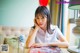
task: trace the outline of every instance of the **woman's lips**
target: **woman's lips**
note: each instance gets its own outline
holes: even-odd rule
[[[41,25],[43,24],[38,24]]]

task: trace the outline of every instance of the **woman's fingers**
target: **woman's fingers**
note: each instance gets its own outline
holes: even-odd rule
[[[39,28],[38,24],[37,23],[36,19],[34,19],[34,23],[35,27]]]
[[[42,45],[40,44],[36,44],[32,45],[32,47],[42,47]]]

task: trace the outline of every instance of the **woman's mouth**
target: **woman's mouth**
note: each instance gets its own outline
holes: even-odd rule
[[[38,24],[41,26],[43,24]]]

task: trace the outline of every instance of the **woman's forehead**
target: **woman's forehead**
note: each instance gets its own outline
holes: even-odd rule
[[[46,15],[42,13],[38,13],[37,15],[36,13],[36,17],[40,16],[43,17],[41,16],[46,16]]]

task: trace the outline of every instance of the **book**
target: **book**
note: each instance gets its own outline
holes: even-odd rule
[[[50,46],[52,47],[35,47],[30,49],[29,53],[61,53],[61,49],[58,47]]]

